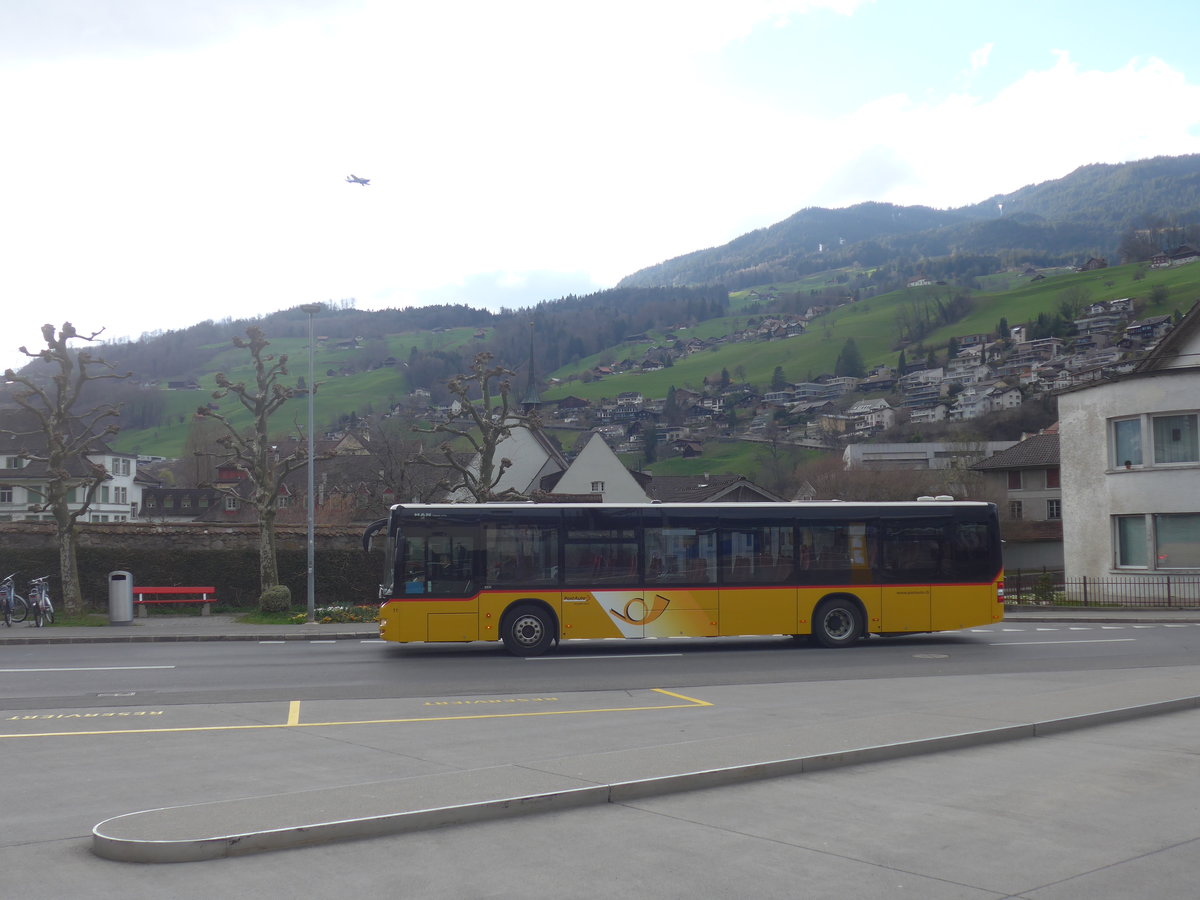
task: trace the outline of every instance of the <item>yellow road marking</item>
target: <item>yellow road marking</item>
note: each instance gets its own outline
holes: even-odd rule
[[[657,706],[611,707],[588,709],[493,713],[446,716],[316,722],[306,723],[300,721],[300,701],[289,701],[287,722],[244,725],[226,725],[52,732],[0,734],[0,739],[72,736],[93,736],[127,734],[154,734],[300,728],[316,728],[363,725],[402,724],[528,717],[537,717],[622,712],[650,711],[710,707],[712,703],[661,689],[650,689],[655,692],[687,702]]]

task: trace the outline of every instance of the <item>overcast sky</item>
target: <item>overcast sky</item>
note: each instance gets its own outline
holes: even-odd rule
[[[608,287],[641,267],[731,239],[809,206],[838,207],[869,200],[952,208],[1063,175],[1084,164],[1200,152],[1200,60],[1194,4],[1164,0],[1145,8],[1104,0],[985,3],[966,0],[609,0],[597,5],[560,0],[460,0],[450,3],[355,0],[0,0],[0,94],[4,111],[0,158],[0,290],[6,323],[0,365],[17,364],[19,344],[35,345],[46,321],[124,337],[351,296],[364,309],[451,301],[498,308]],[[345,182],[349,173],[372,179],[369,188]]]

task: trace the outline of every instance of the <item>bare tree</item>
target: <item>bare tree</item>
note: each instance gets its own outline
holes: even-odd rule
[[[250,489],[248,496],[242,496],[234,485],[217,485],[218,490],[241,501],[248,501],[256,512],[259,524],[259,565],[261,589],[265,591],[279,584],[275,531],[279,493],[287,475],[307,464],[307,449],[305,440],[297,441],[290,453],[281,457],[271,442],[270,419],[287,401],[299,393],[297,388],[279,383],[279,379],[288,375],[286,355],[275,356],[264,353],[269,344],[260,328],[251,325],[246,331],[248,340],[235,335],[233,342],[235,347],[249,350],[255,370],[255,384],[250,388],[243,382],[233,383],[223,372],[216,375],[217,390],[211,395],[215,401],[232,395],[251,416],[253,425],[242,430],[222,413],[209,406],[199,407],[196,415],[213,419],[223,425],[223,434],[217,439],[225,465],[231,464],[244,472]]]
[[[58,330],[48,323],[41,328],[46,347],[33,353],[22,345],[20,352],[51,367],[48,380],[6,370],[5,378],[21,387],[14,393],[14,401],[31,416],[32,431],[9,433],[19,437],[38,438],[38,449],[26,448],[20,456],[31,462],[43,464],[47,476],[46,491],[39,509],[53,515],[59,554],[62,604],[66,615],[79,615],[84,611],[77,560],[77,522],[87,512],[101,483],[109,478],[107,467],[93,458],[108,451],[103,439],[119,431],[119,426],[111,420],[120,416],[118,407],[102,402],[89,407],[82,395],[94,381],[127,379],[128,374],[117,374],[108,363],[84,349],[76,350],[69,343],[74,340],[95,341],[102,330],[82,336],[69,321]]]
[[[492,365],[493,354],[481,351],[474,359],[469,372],[452,377],[446,385],[456,405],[445,422],[438,422],[431,427],[413,426],[418,433],[449,435],[437,449],[440,459],[429,458],[423,449],[412,458],[412,462],[436,467],[449,473],[442,483],[449,491],[466,491],[476,503],[517,496],[507,492],[496,493],[495,489],[512,462],[506,458],[496,459],[497,446],[517,427],[540,428],[536,415],[520,412],[511,400],[511,377],[514,373],[502,366]],[[474,455],[462,452],[463,447],[470,447]]]

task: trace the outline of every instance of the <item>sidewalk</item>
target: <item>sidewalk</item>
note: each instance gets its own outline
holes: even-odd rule
[[[597,748],[595,727],[554,727],[548,718],[522,718],[507,727],[495,715],[455,717],[455,735],[465,745],[450,758],[436,753],[439,732],[423,728],[404,733],[405,754],[438,759],[443,771],[321,788],[225,799],[132,812],[119,810],[93,827],[92,852],[115,861],[149,863],[199,861],[355,839],[386,836],[552,811],[629,804],[651,797],[715,787],[733,787],[768,778],[803,776],[836,768],[1060,735],[1071,731],[1167,713],[1193,711],[1200,705],[1200,665],[1091,672],[1082,684],[1077,671],[999,675],[952,675],[794,684],[722,685],[667,691],[656,688],[657,701],[627,692],[576,692],[570,698],[610,727],[619,723],[622,741]],[[297,714],[286,736],[314,726],[351,734],[388,718],[381,707],[358,705],[361,721],[346,721],[343,706],[305,705],[313,719]],[[656,824],[630,841],[651,846],[660,835]],[[382,758],[373,773],[389,772],[391,764]]]
[[[84,626],[73,627],[55,626],[36,628],[27,622],[15,624],[7,629],[0,623],[0,644],[65,643],[116,643],[217,641],[314,640],[368,639],[378,637],[378,625],[374,623],[351,623],[287,625],[240,624],[235,615],[215,614],[207,616],[151,615],[124,625]]]
[[[55,626],[38,629],[26,622],[5,628],[0,624],[0,644],[59,643],[122,643],[139,642],[304,640],[359,640],[379,637],[376,623],[355,623],[284,625],[254,625],[238,623],[235,615],[219,614],[204,616],[152,615],[142,618],[135,618],[131,624],[84,627]],[[1005,622],[1035,621],[1060,622],[1125,623],[1129,624],[1200,622],[1200,609],[1090,609],[1074,607],[1040,607],[1020,606],[1007,609]]]

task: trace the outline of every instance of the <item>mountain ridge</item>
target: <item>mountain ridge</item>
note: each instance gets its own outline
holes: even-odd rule
[[[1083,165],[1064,177],[1031,185],[963,207],[941,210],[926,206],[900,206],[872,201],[837,209],[807,207],[778,223],[743,234],[720,246],[691,252],[644,268],[620,280],[618,287],[679,286],[719,282],[733,290],[773,281],[790,281],[820,270],[848,265],[913,265],[925,258],[966,253],[994,255],[1013,263],[1022,255],[1041,265],[1078,263],[1090,256],[1110,256],[1121,252],[1127,233],[1184,231],[1200,222],[1200,154],[1174,157],[1162,156],[1127,163]]]

